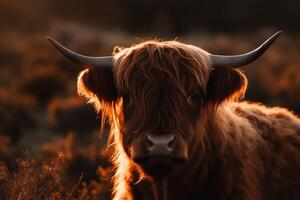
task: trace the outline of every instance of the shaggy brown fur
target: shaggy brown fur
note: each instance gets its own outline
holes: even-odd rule
[[[176,130],[187,142],[189,149],[189,160],[170,174],[167,181],[167,195],[169,200],[191,199],[300,199],[300,119],[287,110],[280,108],[270,108],[257,104],[246,102],[238,102],[244,95],[247,85],[247,78],[238,70],[221,68],[217,69],[210,67],[206,52],[197,47],[174,41],[163,42],[155,41],[148,41],[115,52],[115,63],[113,75],[102,69],[91,68],[83,71],[78,79],[78,85],[79,93],[87,97],[109,121],[111,125],[111,141],[115,148],[114,162],[116,169],[114,180],[114,199],[156,199],[153,191],[152,178],[147,176],[139,166],[131,160],[129,147],[140,130]],[[190,101],[190,95],[195,89],[200,95]]]

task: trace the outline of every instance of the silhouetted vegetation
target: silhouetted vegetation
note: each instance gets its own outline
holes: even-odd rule
[[[87,134],[99,128],[99,124],[101,120],[96,119],[96,114],[95,110],[91,105],[87,105],[84,101],[77,98],[71,98],[66,100],[58,99],[54,99],[50,104],[48,108],[50,116],[50,120],[51,126],[60,132],[65,133],[69,131],[73,131],[77,133]]]
[[[39,68],[26,71],[28,72],[21,79],[18,85],[20,93],[24,93],[31,96],[35,99],[36,99],[39,104],[46,104],[54,97],[65,90],[66,83],[65,82],[65,78],[61,72],[60,71],[49,68],[45,68],[41,67]]]
[[[99,114],[95,112],[91,105],[87,105],[84,100],[76,96],[76,78],[81,68],[69,62],[54,50],[45,39],[46,34],[52,36],[73,50],[89,55],[110,55],[115,45],[126,46],[139,41],[138,37],[162,37],[167,40],[180,36],[179,40],[199,46],[214,53],[225,54],[243,53],[255,47],[278,29],[283,29],[287,31],[266,54],[256,62],[244,68],[249,84],[245,99],[264,103],[270,106],[284,106],[300,115],[300,60],[299,56],[300,48],[299,24],[300,12],[299,2],[294,0],[266,1],[253,0],[249,1],[211,1],[180,0],[175,2],[170,0],[160,1],[119,1],[115,0],[91,1],[44,1],[32,0],[20,1],[1,0],[0,5],[0,165],[0,199],[6,200],[17,199],[110,199],[111,188],[112,168],[110,161],[111,151],[106,145],[108,126],[101,135],[99,131],[101,119]]]

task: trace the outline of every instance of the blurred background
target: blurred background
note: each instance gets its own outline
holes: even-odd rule
[[[0,199],[110,199],[112,168],[109,159],[111,150],[106,146],[107,128],[101,135],[99,131],[101,118],[90,105],[76,95],[76,79],[80,69],[65,59],[51,47],[45,38],[48,34],[75,51],[91,56],[110,55],[114,46],[126,46],[151,38],[166,40],[178,39],[180,41],[197,45],[215,54],[233,54],[246,52],[254,48],[278,30],[283,30],[284,34],[259,60],[243,68],[249,81],[249,87],[245,99],[260,102],[270,106],[283,106],[300,115],[300,34],[300,0],[247,0],[243,1],[235,0],[228,1],[208,0],[133,0],[129,1],[113,0],[92,0],[88,1],[70,0],[61,1],[57,0],[0,0]]]

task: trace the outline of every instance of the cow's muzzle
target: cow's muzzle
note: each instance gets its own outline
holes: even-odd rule
[[[165,175],[172,171],[175,167],[185,162],[188,158],[188,153],[187,146],[183,139],[179,134],[167,133],[146,133],[139,137],[136,142],[132,146],[131,152],[133,160],[143,168],[145,172],[152,176],[158,176]]]

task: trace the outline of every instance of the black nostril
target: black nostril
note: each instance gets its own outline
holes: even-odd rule
[[[151,154],[164,155],[169,155],[173,150],[175,138],[175,135],[173,134],[147,134],[146,139],[146,145]]]
[[[168,147],[171,148],[173,147],[175,143],[175,139],[174,134],[168,144]]]
[[[150,148],[155,144],[150,140],[152,139],[148,136],[150,135],[147,135],[146,143],[148,148]]]

